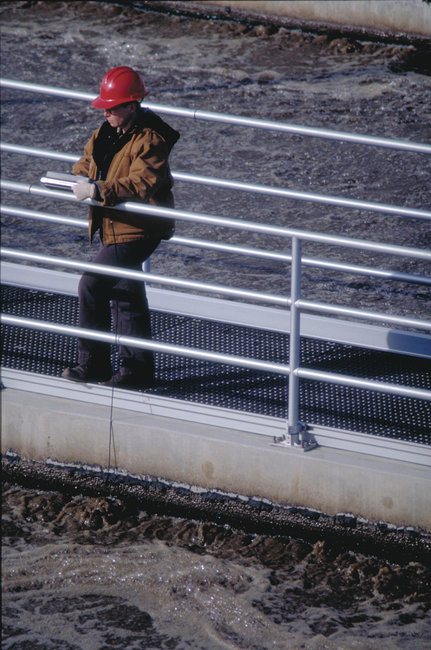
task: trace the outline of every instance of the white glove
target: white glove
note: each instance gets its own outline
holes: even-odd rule
[[[73,183],[72,188],[73,192],[78,201],[82,201],[88,198],[95,199],[97,191],[96,183],[78,182],[74,184]]]

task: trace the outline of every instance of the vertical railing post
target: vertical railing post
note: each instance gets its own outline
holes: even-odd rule
[[[290,369],[288,389],[288,413],[287,430],[288,442],[292,445],[300,444],[299,435],[303,427],[299,422],[299,378],[295,372],[300,363],[300,310],[297,305],[297,301],[301,298],[301,265],[302,243],[298,237],[294,236],[292,240],[291,283],[290,339],[289,344],[289,365]]]
[[[301,297],[301,286],[302,242],[299,237],[293,235],[292,240],[291,283],[291,301],[290,324],[289,357],[288,408],[287,430],[285,439],[276,442],[290,446],[300,446],[305,452],[318,446],[316,442],[309,432],[306,424],[299,421],[299,378],[297,371],[300,365],[300,345],[301,341],[300,320],[300,310],[298,303]]]

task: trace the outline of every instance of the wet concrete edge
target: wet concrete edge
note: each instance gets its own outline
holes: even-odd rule
[[[50,461],[44,462],[24,460],[11,451],[2,455],[2,482],[16,484],[24,488],[48,491],[59,491],[71,496],[78,495],[93,497],[113,497],[140,508],[153,515],[175,517],[227,526],[244,533],[275,537],[300,539],[312,543],[324,541],[340,552],[349,550],[386,559],[395,562],[420,562],[428,566],[431,562],[431,532],[409,526],[397,527],[386,522],[374,523],[352,515],[340,513],[333,516],[311,509],[293,506],[275,504],[267,499],[251,498],[215,490],[196,491],[193,487],[150,476],[138,477],[96,467],[69,465]]]
[[[283,27],[289,30],[297,30],[318,35],[326,35],[331,39],[344,37],[354,40],[368,41],[388,44],[413,45],[424,47],[431,45],[431,38],[422,34],[399,31],[381,30],[368,27],[354,26],[344,24],[286,17],[280,15],[241,10],[236,7],[208,5],[198,2],[172,1],[168,0],[161,2],[144,0],[133,5],[135,9],[168,14],[180,17],[231,22],[244,24],[251,28],[258,26],[277,29]],[[104,3],[111,3],[128,6],[127,0],[98,0]]]

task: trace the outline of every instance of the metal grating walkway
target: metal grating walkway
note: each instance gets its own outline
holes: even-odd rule
[[[219,364],[155,353],[157,384],[150,392],[170,398],[287,419],[287,377]],[[300,391],[300,419],[307,423],[431,445],[431,407],[428,402],[302,379]],[[279,362],[288,362],[288,335],[161,312],[152,312],[153,338],[158,341]],[[431,390],[431,361],[313,339],[303,338],[301,344],[301,362],[302,366]],[[46,375],[59,376],[65,367],[77,360],[77,340],[67,336],[8,326],[3,326],[1,366]],[[78,305],[76,297],[19,288],[2,286],[2,311],[7,314],[78,326]],[[115,367],[116,359],[113,349],[113,362]]]

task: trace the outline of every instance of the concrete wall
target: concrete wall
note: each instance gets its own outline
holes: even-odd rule
[[[229,7],[233,10],[238,10],[301,20],[323,23],[332,23],[346,26],[368,28],[375,30],[382,31],[416,33],[422,35],[431,35],[431,5],[421,0],[289,0],[273,1],[221,0],[219,1],[205,1],[199,3],[223,7]]]
[[[402,526],[422,527],[431,530],[431,474],[429,467],[321,447],[305,453],[301,450],[273,445],[270,437],[230,429],[146,414],[140,414],[115,408],[113,421],[116,465],[131,474],[155,476],[191,485],[269,499],[275,503],[303,506],[331,515],[349,513],[364,517],[372,522],[383,521]],[[44,462],[50,458],[66,463],[77,463],[105,467],[109,466],[110,407],[6,388],[2,392],[2,452],[12,449],[24,459]]]

